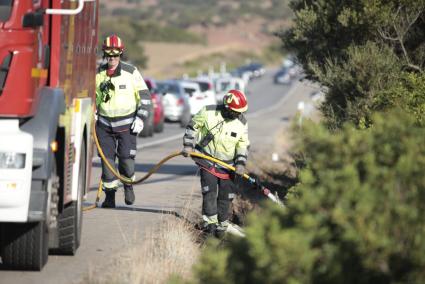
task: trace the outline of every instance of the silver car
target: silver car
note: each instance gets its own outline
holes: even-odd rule
[[[181,81],[175,80],[166,80],[162,81],[157,81],[158,92],[162,93],[163,97],[164,115],[166,120],[171,121],[180,122],[181,127],[185,127],[189,123],[191,118],[191,114],[189,100],[188,96],[186,95],[183,87]]]

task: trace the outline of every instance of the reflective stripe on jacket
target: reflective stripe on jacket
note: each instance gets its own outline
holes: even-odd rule
[[[204,147],[201,147],[206,154],[223,161],[232,164],[241,164],[245,165],[247,159],[249,143],[248,136],[248,124],[242,113],[238,119],[230,120],[224,120],[221,111],[224,109],[222,105],[217,106],[213,105],[202,108],[192,119],[192,120],[187,127],[185,132],[183,144],[189,146],[194,146],[195,142],[197,147],[200,147],[200,142],[204,139],[208,132],[211,132],[214,136],[212,140]]]
[[[112,121],[111,125],[115,124],[121,126],[119,128],[128,127],[133,121],[128,118],[137,115],[141,117],[148,117],[151,106],[151,99],[149,91],[141,75],[135,67],[124,62],[120,62],[112,76],[107,76],[107,71],[108,65],[106,64],[100,66],[96,75],[96,104],[98,113],[103,119]]]

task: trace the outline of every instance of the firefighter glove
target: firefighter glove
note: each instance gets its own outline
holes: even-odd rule
[[[141,118],[137,117],[136,117],[131,126],[131,131],[136,134],[138,134],[143,130],[144,126],[143,120]]]
[[[184,146],[183,150],[182,151],[182,155],[185,157],[189,157],[191,152],[193,152],[193,147],[189,146]]]
[[[254,181],[254,185],[256,189],[261,189],[262,187],[261,181],[259,177],[255,177]]]
[[[235,171],[234,180],[235,185],[239,186],[242,182],[244,173],[245,171],[245,167],[243,165],[239,164],[238,163],[235,167]]]

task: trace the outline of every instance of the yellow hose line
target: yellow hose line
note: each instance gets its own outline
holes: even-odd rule
[[[123,183],[132,185],[141,183],[147,179],[160,168],[163,164],[169,160],[182,154],[182,152],[175,152],[169,155],[164,158],[153,167],[146,175],[139,179],[134,181],[126,177],[121,176],[116,170],[109,162],[106,158],[100,146],[97,136],[95,128],[95,123],[93,123],[93,131],[92,131],[95,143],[99,154],[102,160],[115,177],[119,179]],[[235,171],[235,167],[215,158],[205,155],[201,153],[194,152],[190,152],[189,155],[193,157],[197,157],[211,161],[216,163],[232,171]],[[99,201],[102,190],[102,181],[100,181],[97,193],[95,204],[87,207],[83,207],[83,211],[87,211],[96,208]],[[250,179],[250,175],[244,174],[244,178]]]
[[[152,168],[146,175],[139,179],[135,181],[129,178],[121,176],[116,170],[109,162],[104,155],[103,151],[101,148],[96,134],[95,127],[93,127],[93,135],[97,149],[101,158],[107,167],[113,174],[113,175],[121,181],[126,184],[137,184],[142,182],[149,178],[152,174],[158,170],[162,165],[163,164],[169,160],[177,156],[181,155],[181,152],[176,152],[169,155],[163,159]]]
[[[83,207],[82,211],[87,211],[93,209],[97,207],[97,203],[99,202],[101,193],[102,191],[102,181],[100,181],[97,192],[95,203],[92,205],[87,207]]]
[[[166,162],[171,159],[177,156],[182,155],[182,152],[175,152],[169,155],[163,159],[152,168],[146,175],[139,179],[134,181],[126,177],[121,176],[105,157],[98,140],[95,129],[93,129],[93,135],[97,149],[103,161],[106,165],[108,169],[112,172],[114,176],[124,183],[127,184],[139,184],[147,179],[155,172]],[[234,167],[222,161],[212,157],[199,153],[195,152],[191,152],[189,156],[197,157],[211,161],[216,163],[232,171],[236,171]],[[251,178],[246,174],[243,176],[248,179]]]

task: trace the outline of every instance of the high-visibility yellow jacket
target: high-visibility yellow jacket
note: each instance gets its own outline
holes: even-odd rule
[[[206,154],[230,164],[241,164],[245,165],[247,159],[249,143],[248,134],[248,124],[243,114],[240,115],[239,118],[232,120],[225,120],[222,115],[223,105],[216,106],[212,105],[203,108],[193,117],[186,129],[183,141],[184,146],[196,146],[197,149]],[[209,131],[214,137],[205,147],[200,146],[202,140],[206,137]]]
[[[99,122],[110,127],[114,130],[118,131],[126,129],[131,125],[134,120],[136,115],[142,118],[148,116],[151,105],[151,99],[149,91],[141,75],[138,71],[136,67],[124,62],[120,62],[112,76],[107,76],[107,71],[108,65],[106,64],[100,66],[96,75],[96,103]]]

